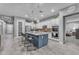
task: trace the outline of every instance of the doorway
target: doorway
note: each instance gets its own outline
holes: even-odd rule
[[[13,34],[13,24],[6,24],[6,34]]]
[[[73,14],[69,14],[71,15],[64,16],[65,24],[65,43],[68,44],[66,43],[71,44],[69,43],[77,45],[79,46],[79,13],[75,13]]]

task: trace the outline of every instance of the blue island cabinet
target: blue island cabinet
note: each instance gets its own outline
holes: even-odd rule
[[[38,48],[40,48],[48,44],[48,34],[45,34],[41,35],[33,35],[33,39],[32,37],[33,41],[33,44]]]

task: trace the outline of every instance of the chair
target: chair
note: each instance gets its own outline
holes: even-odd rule
[[[23,42],[25,49],[26,47],[28,52],[29,51],[35,50],[37,49],[32,49],[34,47],[32,43],[32,36],[27,35],[29,34],[23,34],[22,32],[22,36],[26,39],[22,39],[22,44]],[[29,49],[30,47],[31,49]]]
[[[29,41],[29,45],[27,47],[27,51],[31,51],[36,50],[36,49],[32,42],[33,40],[33,36],[29,35],[31,36],[28,35],[28,37],[27,41]]]

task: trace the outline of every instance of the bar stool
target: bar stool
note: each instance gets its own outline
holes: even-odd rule
[[[31,38],[33,37],[27,34],[23,34],[22,32],[22,36],[26,39],[22,39],[22,43],[27,50],[28,51],[32,51],[37,49],[35,48],[34,47],[34,46],[32,42],[33,39]]]
[[[28,37],[27,41],[29,41],[29,45],[27,47],[27,51],[32,51],[36,50],[36,48],[33,44],[33,36],[32,35],[28,35]]]

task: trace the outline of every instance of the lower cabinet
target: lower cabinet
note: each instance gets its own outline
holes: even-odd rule
[[[43,38],[44,43],[43,44],[43,45],[47,45],[48,43],[48,35],[45,35]]]
[[[48,44],[48,34],[43,34],[45,35],[39,35],[33,36],[33,44],[38,48],[40,48]]]

